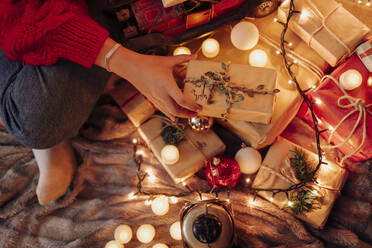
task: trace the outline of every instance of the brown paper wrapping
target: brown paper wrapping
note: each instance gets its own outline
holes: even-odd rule
[[[271,94],[264,95],[256,94],[252,98],[245,94],[244,95],[244,101],[233,103],[231,107],[227,118],[233,120],[242,120],[263,123],[270,123],[273,111],[273,107],[275,100],[275,95]],[[258,85],[262,84],[265,85],[265,90],[273,91],[276,87],[276,79],[277,75],[275,70],[268,68],[256,67],[245,65],[232,64],[230,67],[231,86],[241,86],[250,89],[256,89]],[[185,96],[203,106],[203,109],[198,113],[201,115],[221,118],[221,116],[225,113],[227,108],[225,95],[216,90],[213,97],[214,103],[208,105],[206,97],[201,97],[199,96],[209,95],[209,88],[197,87],[191,83],[185,83],[184,92]],[[190,61],[187,70],[186,79],[198,79],[208,71],[217,72],[222,72],[221,63],[216,62],[198,61]]]
[[[361,22],[334,0],[295,0],[296,11],[297,10],[302,12],[294,14],[291,20],[289,27],[295,32],[312,48],[320,54],[331,66],[335,66],[347,56],[351,54],[354,49],[370,31],[368,27]],[[283,22],[286,22],[289,9],[290,0],[285,0],[278,10],[278,19]],[[305,11],[308,15],[304,15]]]
[[[178,145],[180,156],[179,160],[176,164],[168,165],[162,162],[161,151],[166,144],[160,134],[163,130],[162,123],[162,119],[153,117],[138,128],[138,130],[141,136],[153,152],[156,157],[171,177],[178,184],[194,174],[202,168],[206,160],[218,154],[222,153],[226,149],[225,145],[215,133],[211,130],[203,132],[196,132],[188,127],[185,130],[185,134],[186,138]]]
[[[312,184],[317,190],[319,195],[322,196],[322,204],[320,208],[314,208],[311,212],[296,216],[298,218],[308,223],[315,228],[320,228],[324,227],[335,201],[339,195],[348,175],[347,171],[331,161],[326,161],[328,165],[322,165],[318,173],[317,180],[318,184]],[[271,146],[253,183],[253,187],[258,188],[263,188],[267,189],[272,188],[286,189],[292,185],[291,180],[286,180],[270,171],[271,169],[280,174],[290,176],[292,169],[288,160],[290,158],[295,147],[300,147],[283,138],[279,137],[275,143]],[[259,195],[268,200],[273,197],[273,203],[282,208],[286,208],[288,204],[288,199],[284,193],[280,193],[272,197],[272,192],[258,192]],[[307,153],[310,160],[318,161],[318,155],[302,148],[301,149]],[[271,168],[267,170],[265,167]]]
[[[111,95],[121,108],[128,117],[131,122],[137,127],[138,127],[155,113],[156,108],[155,110],[154,106],[129,83],[124,83],[110,92]]]

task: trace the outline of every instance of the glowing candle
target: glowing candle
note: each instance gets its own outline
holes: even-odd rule
[[[137,239],[142,243],[150,243],[153,239],[155,235],[155,229],[152,225],[148,224],[144,224],[139,227],[136,234],[137,235]]]
[[[340,79],[340,84],[343,89],[348,90],[352,90],[358,88],[362,83],[362,76],[357,70],[351,69],[350,69],[341,74]]]
[[[166,214],[169,210],[169,206],[168,197],[164,196],[157,196],[152,202],[151,207],[154,214],[161,216]]]
[[[257,43],[259,39],[259,32],[257,28],[253,23],[247,22],[240,22],[234,26],[231,32],[231,40],[233,45],[237,48],[241,50],[248,50],[253,48]]]
[[[202,44],[202,52],[205,57],[210,58],[216,57],[219,53],[220,49],[220,46],[217,40],[210,38],[208,39],[206,39]]]
[[[162,243],[157,243],[159,244],[155,244],[152,248],[168,248],[168,246],[166,244]]]
[[[178,221],[174,223],[173,223],[170,228],[170,234],[173,239],[178,240],[182,240],[181,229],[181,225],[179,221]]]
[[[122,244],[115,240],[111,240],[113,241],[108,241],[110,242],[106,243],[105,248],[124,248],[124,246]]]
[[[165,164],[170,165],[177,163],[179,159],[179,151],[177,147],[173,145],[167,145],[162,149],[161,154],[162,159]]]
[[[372,87],[372,77],[371,75],[368,79],[367,84],[369,87]]]
[[[178,47],[174,50],[173,54],[174,56],[181,55],[191,55],[191,52],[189,48],[185,47]]]
[[[121,244],[125,244],[130,242],[132,238],[132,230],[130,226],[126,225],[119,225],[115,230],[114,234],[115,240],[121,243]]]
[[[253,66],[262,67],[263,67],[267,64],[268,58],[268,57],[265,51],[260,49],[256,49],[251,52],[249,56],[249,64]]]

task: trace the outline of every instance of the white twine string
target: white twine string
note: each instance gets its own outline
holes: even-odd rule
[[[347,50],[349,55],[350,55],[352,51],[351,50],[334,32],[327,27],[326,22],[328,18],[329,17],[337,10],[341,7],[342,7],[342,4],[338,3],[337,4],[334,9],[327,14],[328,15],[323,15],[321,12],[314,3],[310,0],[306,0],[306,1],[311,7],[311,9],[314,14],[322,19],[322,24],[314,31],[312,33],[308,42],[308,44],[311,48],[311,43],[315,35],[323,29],[323,28],[327,30],[333,37],[336,40]],[[316,13],[313,12],[315,11]]]
[[[358,111],[358,118],[355,123],[353,128],[349,134],[344,140],[344,141],[336,145],[326,146],[329,148],[337,148],[347,143],[351,138],[354,134],[360,123],[362,120],[362,140],[358,148],[351,153],[344,156],[341,161],[341,166],[345,160],[354,155],[360,151],[364,145],[367,137],[367,125],[366,114],[369,113],[372,117],[372,112],[366,108],[372,107],[372,104],[367,105],[363,99],[359,98],[355,98],[348,95],[346,91],[341,87],[339,82],[333,77],[329,75],[325,75],[321,81],[320,84],[327,78],[332,80],[338,87],[342,91],[344,95],[338,98],[338,102],[337,103],[340,108],[344,109],[355,108],[344,116],[335,127],[331,131],[330,135],[328,139],[328,143],[330,143],[336,131],[344,121],[348,119],[352,115]],[[344,99],[350,102],[347,104],[342,103]]]

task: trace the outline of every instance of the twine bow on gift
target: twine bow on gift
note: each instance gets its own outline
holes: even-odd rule
[[[227,119],[230,110],[233,104],[244,100],[246,95],[249,97],[254,97],[255,94],[259,94],[264,95],[271,94],[273,95],[281,91],[278,89],[273,89],[272,91],[266,90],[264,84],[257,85],[256,89],[248,89],[243,86],[239,86],[231,81],[230,70],[231,64],[221,63],[221,67],[222,71],[216,72],[209,71],[205,73],[199,79],[195,79],[187,78],[184,83],[193,83],[197,88],[203,87],[202,93],[200,96],[196,94],[194,89],[195,100],[197,101],[199,98],[203,98],[207,100],[207,104],[214,104],[213,95],[216,90],[220,91],[221,93],[225,95],[226,108],[225,112],[221,116],[222,118]],[[205,93],[205,88],[209,88],[209,94],[208,97]]]
[[[313,0],[306,0],[306,1],[311,8],[315,15],[321,18],[322,22],[320,26],[315,30],[311,33],[310,38],[308,42],[308,46],[311,47],[311,44],[313,39],[315,35],[323,29],[323,28],[327,30],[327,32],[345,48],[348,53],[349,56],[352,52],[351,48],[343,41],[331,30],[327,27],[326,22],[329,17],[341,7],[342,7],[342,4],[338,3],[336,4],[335,8],[325,15],[324,15],[312,1]]]
[[[321,81],[320,84],[327,78],[333,81],[337,85],[344,95],[338,98],[338,102],[337,103],[340,108],[344,109],[348,109],[353,108],[353,110],[346,114],[332,130],[328,139],[328,143],[332,143],[331,142],[336,131],[341,125],[345,121],[351,116],[355,113],[358,113],[358,117],[355,123],[353,128],[349,134],[344,140],[344,141],[336,145],[328,146],[330,148],[337,148],[347,143],[351,138],[362,121],[362,138],[361,142],[356,150],[351,153],[344,156],[341,161],[341,166],[345,160],[354,155],[360,151],[364,145],[367,137],[367,113],[372,116],[372,112],[368,108],[372,106],[372,104],[365,105],[367,104],[363,99],[359,98],[355,98],[348,95],[346,91],[341,87],[339,82],[333,77],[329,75],[325,75]],[[350,103],[345,103],[346,100]]]
[[[204,158],[204,162],[208,160],[208,156],[203,152],[203,149],[206,145],[206,143],[198,141],[194,142],[185,132],[186,126],[184,123],[180,123],[178,118],[177,120],[177,117],[175,121],[173,121],[168,118],[164,116],[158,115],[153,115],[152,118],[156,118],[161,120],[163,124],[163,126],[159,134],[159,135],[154,136],[150,141],[149,139],[149,143],[151,143],[162,135],[163,132],[166,128],[171,127],[176,129],[183,134],[183,138],[179,141],[182,142],[184,138],[188,141],[193,147],[201,153]],[[164,143],[165,142],[166,144],[166,141],[163,136]]]

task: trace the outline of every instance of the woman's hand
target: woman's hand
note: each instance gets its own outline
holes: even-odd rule
[[[113,54],[109,62],[111,70],[120,76],[126,79],[130,82],[160,110],[170,118],[174,119],[176,116],[186,118],[196,116],[196,112],[202,108],[200,106],[184,97],[173,76],[173,69],[175,65],[186,62],[197,57],[184,55],[167,57],[161,56],[144,55],[136,53],[125,48],[121,47]],[[107,45],[108,50],[114,45],[113,41],[107,40],[101,52],[104,57],[108,51],[104,49]],[[100,54],[97,59],[96,64],[100,65],[99,60]]]

